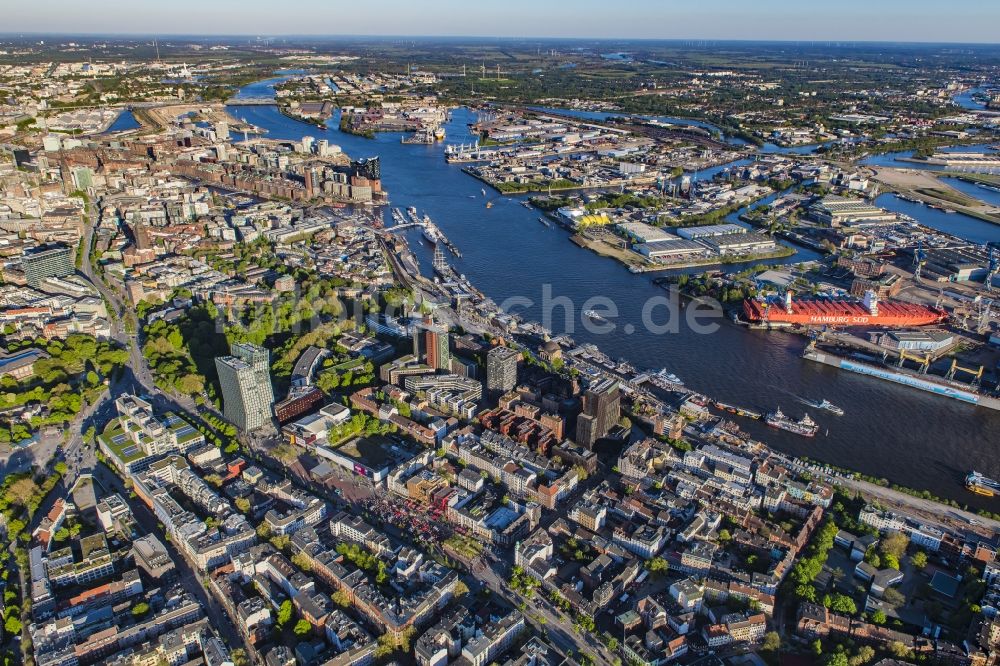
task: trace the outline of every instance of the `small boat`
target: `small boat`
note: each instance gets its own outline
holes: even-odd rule
[[[492,201],[488,201],[486,204],[486,208],[492,208],[494,205]]]
[[[819,409],[823,409],[839,416],[844,416],[844,410],[826,399],[824,399],[820,401],[803,400],[803,403]]]
[[[540,216],[538,219],[541,223],[547,227],[551,227],[551,225],[549,221],[543,217]]]
[[[485,188],[481,189],[482,195],[483,196],[485,197],[486,195],[487,194]]]
[[[608,320],[593,310],[585,310],[582,314],[592,320],[602,323],[608,323]]]

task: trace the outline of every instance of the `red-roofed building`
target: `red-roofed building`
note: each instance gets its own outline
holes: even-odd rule
[[[60,528],[65,519],[68,505],[62,498],[58,498],[55,502],[52,508],[32,533],[32,536],[38,540],[46,551],[49,550],[51,541],[54,535]]]

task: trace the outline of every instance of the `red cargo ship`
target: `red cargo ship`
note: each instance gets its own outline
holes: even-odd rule
[[[747,298],[743,305],[744,314],[751,324],[781,324],[811,326],[872,326],[903,327],[927,325],[939,323],[947,317],[946,313],[940,308],[900,302],[880,302],[875,294],[869,291],[865,296],[865,301],[812,299],[794,300],[789,292],[782,301],[761,301]]]

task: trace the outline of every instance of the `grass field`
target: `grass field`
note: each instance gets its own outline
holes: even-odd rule
[[[970,206],[975,205],[975,201],[966,195],[958,193],[954,191],[940,188],[920,188],[914,191],[923,195],[956,204],[962,206]]]

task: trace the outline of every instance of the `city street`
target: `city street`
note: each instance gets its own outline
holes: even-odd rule
[[[225,610],[203,583],[194,565],[166,539],[157,527],[158,521],[149,508],[140,501],[130,501],[129,505],[142,532],[155,534],[167,549],[177,569],[178,580],[185,590],[192,594],[200,603],[212,625],[221,635],[228,644],[235,647],[242,645],[242,639]],[[102,489],[101,495],[117,493],[127,498],[129,494],[120,478],[100,463],[95,467],[94,480]]]
[[[568,655],[583,651],[594,657],[596,663],[610,666],[615,663],[616,657],[598,640],[588,633],[580,634],[574,629],[573,622],[549,603],[547,599],[540,598],[545,594],[544,588],[537,588],[533,599],[529,600],[510,588],[507,562],[493,561],[484,566],[476,567],[474,572],[478,582],[483,583],[493,592],[515,607],[522,603],[526,603],[525,620],[537,630],[545,633],[555,646]],[[538,622],[537,617],[544,618],[545,622]]]

